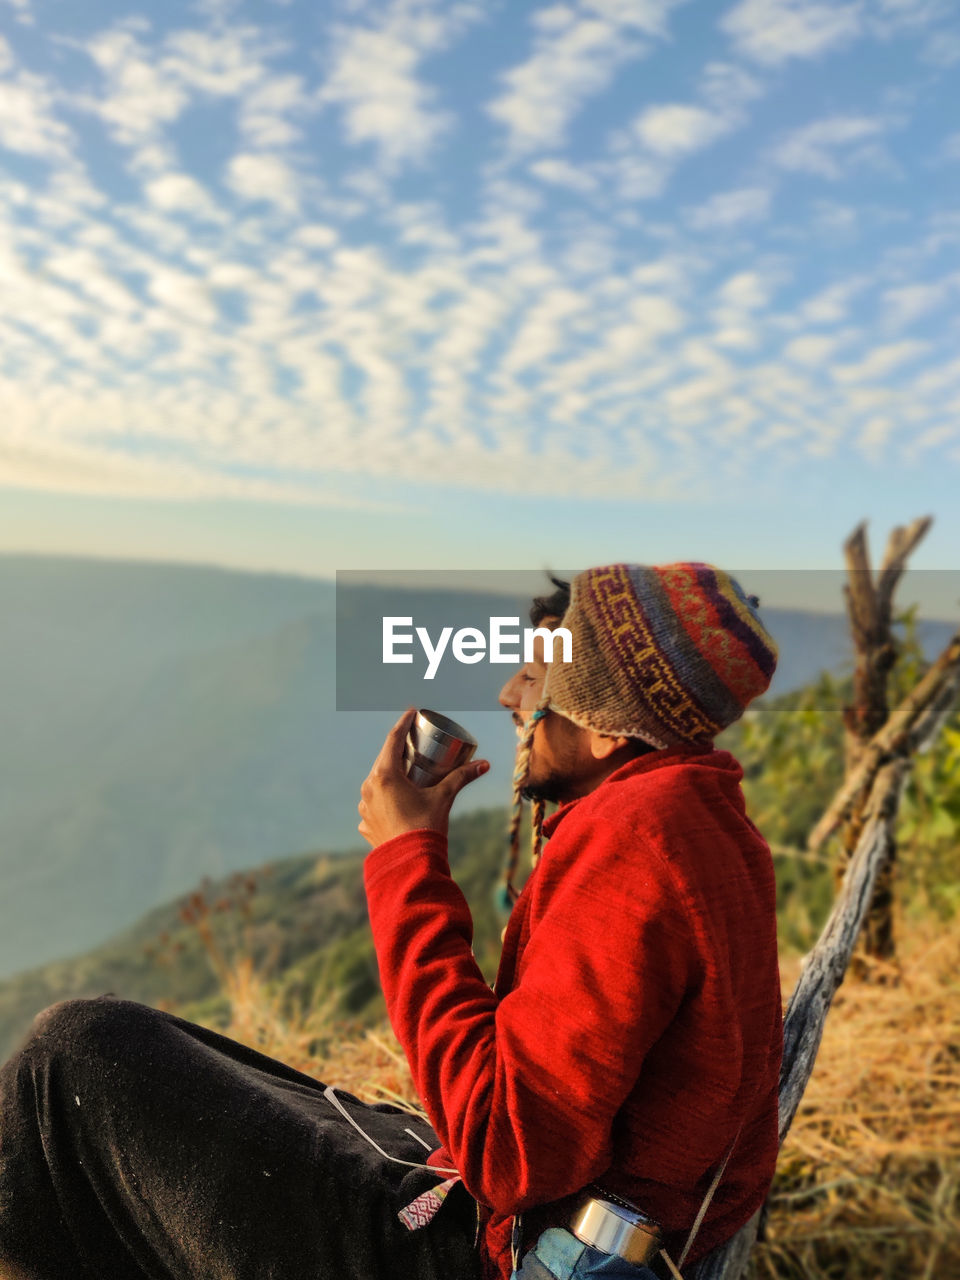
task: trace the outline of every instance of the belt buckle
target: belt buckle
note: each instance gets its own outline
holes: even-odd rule
[[[598,1197],[590,1196],[576,1209],[570,1224],[570,1231],[582,1242],[604,1253],[617,1255],[633,1265],[644,1266],[657,1255],[662,1243],[660,1225],[640,1211]]]

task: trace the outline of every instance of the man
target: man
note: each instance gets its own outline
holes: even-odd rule
[[[636,1207],[662,1225],[669,1250],[679,1255],[717,1174],[723,1173],[686,1257],[691,1263],[730,1237],[764,1203],[777,1152],[777,1097],[782,1038],[773,874],[769,849],[744,812],[738,763],[711,740],[769,685],[776,648],[735,580],[705,565],[612,566],[578,575],[571,595],[537,602],[531,621],[558,620],[573,633],[573,662],[526,665],[500,695],[520,728],[515,800],[525,793],[562,803],[542,828],[550,843],[509,917],[495,989],[488,990],[470,952],[471,921],[446,863],[446,812],[467,771],[447,785],[419,794],[405,784],[398,761],[409,717],[397,724],[364,788],[360,831],[375,847],[366,862],[367,897],[389,1014],[412,1067],[415,1085],[444,1147],[435,1160],[457,1169],[482,1208],[486,1275],[503,1278],[546,1231],[545,1269],[530,1261],[524,1275],[565,1280],[593,1258],[565,1229],[585,1188]],[[539,845],[542,804],[534,816],[534,846]]]
[[[733,1233],[763,1201],[774,1170],[781,1028],[770,851],[743,812],[739,765],[710,740],[766,687],[776,658],[772,643],[736,582],[703,565],[659,568],[617,565],[577,576],[571,592],[534,605],[533,622],[562,620],[574,633],[574,660],[568,665],[527,664],[500,695],[521,729],[514,798],[535,797],[535,844],[549,840],[509,919],[495,989],[488,988],[471,954],[471,916],[445,860],[448,816],[456,793],[487,766],[471,762],[428,791],[412,787],[402,771],[402,748],[411,712],[395,725],[362,789],[360,831],[374,847],[364,868],[370,916],[388,1008],[435,1132],[392,1107],[367,1107],[251,1050],[171,1016],[111,998],[69,1002],[42,1014],[29,1041],[0,1073],[0,1279],[5,1280],[124,1280],[142,1277],[272,1280],[504,1280],[522,1259],[522,1280],[652,1273],[587,1247],[566,1229],[584,1190],[636,1207],[661,1225],[668,1250],[679,1255],[711,1183],[723,1172],[688,1256],[691,1263]],[[544,798],[561,802],[540,829]]]

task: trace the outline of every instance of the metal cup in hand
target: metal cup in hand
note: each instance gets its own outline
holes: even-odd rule
[[[426,709],[419,709],[405,741],[404,758],[405,772],[410,780],[419,787],[433,786],[454,769],[470,760],[477,747],[477,741],[462,726],[440,713]]]

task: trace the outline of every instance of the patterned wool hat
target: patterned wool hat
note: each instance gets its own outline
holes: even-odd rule
[[[536,723],[552,710],[582,727],[605,735],[637,738],[658,749],[710,743],[714,736],[741,716],[749,703],[768,688],[777,660],[777,646],[757,616],[758,600],[747,596],[733,577],[701,562],[656,567],[620,564],[587,570],[573,579],[570,602],[561,623],[572,635],[572,661],[551,663],[540,703],[528,720],[518,748],[514,780],[514,805],[510,828],[511,852],[505,876],[507,898],[515,897],[512,882],[517,863],[518,837],[523,798]],[[534,862],[538,856],[544,804],[535,800],[533,814]]]

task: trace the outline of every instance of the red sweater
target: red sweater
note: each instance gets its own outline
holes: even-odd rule
[[[691,1262],[733,1234],[765,1200],[777,1153],[777,1102],[782,1033],[773,872],[768,846],[745,814],[738,762],[724,750],[668,749],[641,756],[615,772],[590,794],[559,809],[544,824],[549,840],[509,919],[495,989],[489,989],[473,957],[470,909],[449,872],[445,836],[417,830],[382,843],[366,858],[365,879],[370,917],[388,1011],[429,1118],[470,1193],[489,1210],[483,1240],[487,1276],[509,1278],[511,1215],[524,1210],[524,1248],[548,1225],[567,1225],[574,1195],[592,1181],[636,1204],[667,1228],[667,1246],[678,1252],[713,1174],[742,1120],[740,1137],[690,1255]]]

